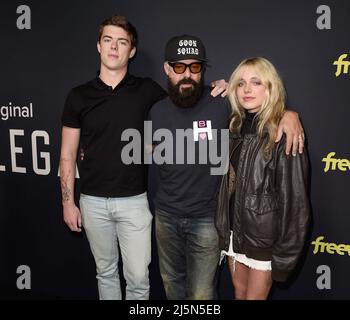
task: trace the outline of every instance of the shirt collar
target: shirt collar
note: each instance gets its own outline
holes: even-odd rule
[[[125,76],[121,81],[118,85],[117,85],[115,89],[121,87],[125,85],[128,86],[130,86],[134,84],[136,80],[136,78],[132,75],[128,73],[127,72]],[[98,89],[105,90],[110,90],[113,88],[104,82],[103,82],[99,76],[99,71],[96,77],[93,81],[93,85]]]

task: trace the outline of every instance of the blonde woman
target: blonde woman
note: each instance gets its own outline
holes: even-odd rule
[[[263,57],[248,58],[240,63],[231,76],[228,88],[228,95],[233,111],[230,126],[230,170],[221,182],[216,220],[216,226],[219,233],[222,256],[226,255],[235,293],[235,298],[244,300],[267,299],[273,280],[285,281],[296,265],[304,244],[309,222],[309,202],[307,192],[308,168],[307,150],[293,157],[285,154],[285,137],[275,144],[278,124],[282,117],[285,109],[285,91],[281,79],[273,65]]]

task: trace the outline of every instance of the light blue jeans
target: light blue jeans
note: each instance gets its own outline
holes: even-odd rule
[[[118,244],[119,245],[123,263],[123,272],[126,283],[126,294],[125,298],[128,300],[145,300],[149,299],[149,272],[148,267],[151,261],[151,241],[152,215],[149,209],[147,194],[145,193],[136,196],[117,198],[110,198],[98,197],[81,194],[80,201],[80,206],[82,217],[83,226],[85,230],[96,265],[99,294],[101,300],[122,300],[118,266],[119,257]]]

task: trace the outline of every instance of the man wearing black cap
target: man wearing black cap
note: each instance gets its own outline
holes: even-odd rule
[[[210,88],[204,85],[203,72],[205,68],[206,58],[205,47],[199,38],[187,35],[171,38],[166,46],[164,69],[168,79],[168,97],[154,105],[150,113],[154,132],[163,128],[169,129],[176,139],[173,143],[175,160],[158,166],[159,182],[155,198],[156,216],[156,232],[160,269],[167,298],[180,300],[187,299],[215,299],[215,276],[219,259],[218,237],[214,223],[214,214],[216,206],[216,193],[219,176],[210,175],[211,163],[198,164],[198,160],[192,161],[188,158],[190,152],[195,151],[195,159],[207,159],[208,153],[200,146],[209,143],[216,143],[220,138],[213,135],[213,130],[227,128],[230,111],[222,98],[213,98],[210,94]],[[187,138],[185,150],[178,148],[180,142],[176,133],[183,129]],[[154,155],[161,153],[160,149],[166,142],[159,141],[159,145],[154,148]],[[184,154],[184,160],[179,163],[178,158],[180,154]]]
[[[160,270],[167,298],[176,300],[191,299],[195,300],[216,298],[216,274],[219,257],[218,237],[214,222],[214,215],[216,208],[216,198],[220,177],[217,173],[213,174],[213,147],[216,154],[226,155],[228,145],[228,123],[231,110],[225,100],[219,97],[215,98],[210,95],[210,88],[204,85],[204,73],[207,59],[204,45],[198,37],[187,35],[172,37],[166,44],[164,69],[168,79],[168,97],[154,105],[150,112],[153,133],[157,132],[156,137],[165,129],[171,132],[173,138],[169,140],[167,132],[158,141],[154,141],[153,159],[161,159],[164,152],[173,151],[172,156],[161,163],[157,163],[159,181],[154,201],[156,210],[156,233]]]

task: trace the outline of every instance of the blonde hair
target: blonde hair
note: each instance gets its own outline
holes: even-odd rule
[[[230,78],[228,88],[228,96],[232,109],[232,117],[230,123],[230,131],[234,133],[240,132],[242,124],[245,118],[245,110],[239,102],[236,92],[237,87],[242,75],[242,69],[247,66],[253,67],[266,89],[266,98],[256,116],[258,121],[257,126],[257,133],[261,138],[264,130],[267,129],[269,136],[269,140],[266,145],[265,152],[270,152],[274,146],[278,125],[283,115],[285,108],[285,102],[286,96],[284,87],[281,78],[273,65],[267,59],[260,57],[244,59],[233,72]]]

